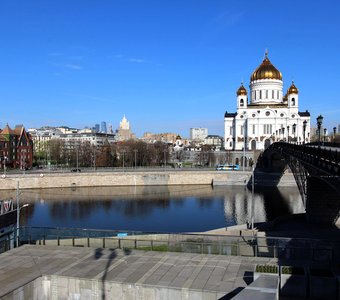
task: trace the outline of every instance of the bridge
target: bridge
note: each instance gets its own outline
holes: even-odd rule
[[[299,189],[306,211],[307,221],[313,223],[322,223],[333,224],[338,220],[340,209],[340,154],[338,145],[332,144],[306,144],[300,145],[283,142],[276,142],[269,146],[261,155],[258,160],[255,171],[256,184],[261,185],[261,181],[266,175],[278,182],[288,166],[294,175],[295,180]]]

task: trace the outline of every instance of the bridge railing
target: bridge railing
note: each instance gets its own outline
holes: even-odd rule
[[[272,149],[278,151],[283,155],[295,157],[301,161],[322,169],[326,172],[336,175],[340,175],[340,152],[336,148],[318,147],[309,144],[303,145],[292,144],[283,142],[273,143],[270,147]]]

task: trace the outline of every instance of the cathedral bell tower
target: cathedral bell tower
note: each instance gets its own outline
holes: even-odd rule
[[[288,102],[288,107],[291,108],[298,108],[298,90],[296,86],[295,87],[294,83],[293,81],[287,92]]]
[[[248,101],[247,92],[247,91],[243,85],[243,83],[241,83],[241,85],[239,89],[237,91],[237,108],[238,110],[247,108]]]

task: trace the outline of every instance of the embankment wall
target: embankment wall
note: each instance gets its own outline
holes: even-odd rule
[[[85,173],[60,173],[9,175],[0,177],[0,190],[9,190],[16,189],[18,181],[21,189],[35,189],[54,188],[77,187],[90,187],[113,186],[135,186],[168,185],[231,185],[245,186],[251,178],[252,173],[244,171],[231,171],[229,172],[223,171],[154,171],[152,172],[107,172]],[[294,186],[296,185],[292,174],[288,173],[282,176],[278,186]]]

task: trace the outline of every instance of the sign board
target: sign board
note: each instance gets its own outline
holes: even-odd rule
[[[10,200],[4,200],[0,201],[0,215],[2,215],[8,213],[13,210],[13,203],[12,199],[8,199]]]

